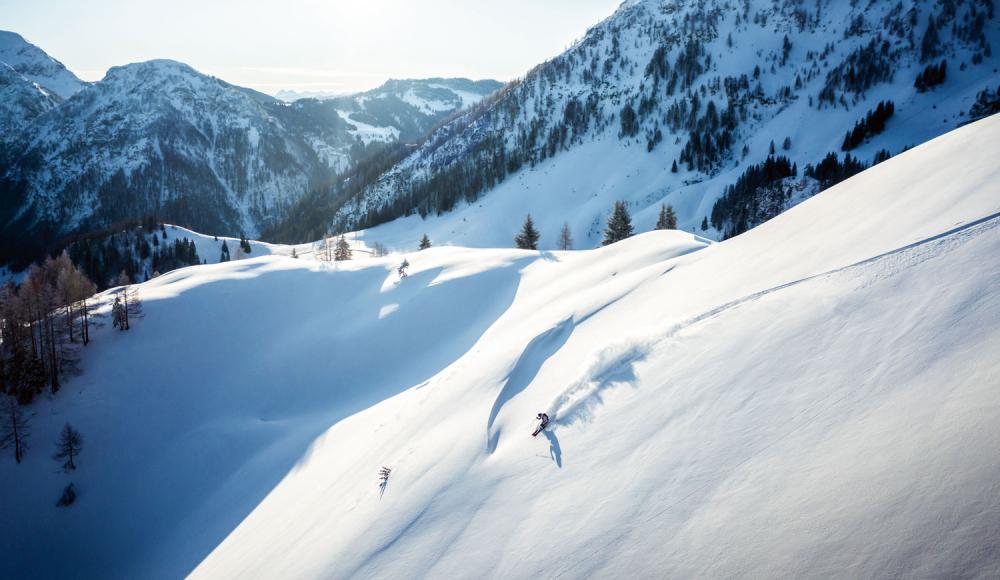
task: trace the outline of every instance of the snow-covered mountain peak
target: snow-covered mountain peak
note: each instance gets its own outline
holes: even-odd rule
[[[125,80],[140,80],[154,78],[167,78],[172,76],[176,78],[187,77],[206,77],[189,65],[172,59],[151,59],[151,60],[132,63],[111,67],[105,77],[104,81]]]
[[[29,80],[37,83],[48,92],[55,95],[60,99],[66,99],[84,88],[88,84],[78,78],[61,63],[47,54],[39,48],[26,40],[20,35],[14,32],[0,30],[0,62],[5,63]]]

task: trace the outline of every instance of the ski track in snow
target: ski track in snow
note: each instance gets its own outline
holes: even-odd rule
[[[636,378],[635,365],[643,360],[658,346],[686,329],[774,293],[812,281],[861,269],[868,270],[871,265],[897,259],[898,263],[874,271],[874,276],[879,279],[891,276],[901,268],[934,258],[942,251],[938,246],[958,244],[986,230],[993,230],[1000,222],[1000,212],[996,212],[944,232],[851,264],[765,289],[726,303],[675,325],[665,333],[656,338],[635,338],[604,348],[592,356],[593,361],[585,373],[568,387],[549,404],[546,411],[552,418],[549,429],[591,419],[594,411],[601,403],[601,393],[606,389],[635,382]],[[488,423],[491,427],[499,408],[495,406]],[[545,360],[534,361],[535,374]],[[490,453],[495,450],[496,441],[491,439]],[[537,338],[546,338],[555,328]],[[532,352],[533,341],[524,352]],[[510,393],[504,400],[511,398],[515,393]],[[517,392],[528,386],[526,382]]]

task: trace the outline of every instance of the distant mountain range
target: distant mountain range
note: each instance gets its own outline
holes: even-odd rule
[[[625,200],[639,229],[651,229],[662,204],[674,206],[680,228],[717,239],[733,236],[773,217],[838,181],[973,119],[1000,110],[1000,34],[993,2],[871,0],[863,4],[828,0],[630,0],[563,53],[508,84],[460,79],[393,80],[367,93],[287,102],[207,76],[179,63],[156,61],[113,68],[104,80],[88,86],[18,35],[6,35],[3,54],[16,62],[0,71],[0,125],[8,129],[0,146],[0,263],[26,263],[59,237],[148,213],[211,233],[252,235],[279,242],[303,242],[333,231],[371,230],[367,235],[392,247],[409,247],[418,231],[438,242],[472,246],[507,246],[528,212],[542,233],[541,248],[555,248],[561,227],[568,225],[577,248],[600,244],[603,224],[614,201]]]
[[[64,66],[15,33],[0,32],[0,164],[0,262],[21,265],[37,257],[61,236],[85,231],[148,214],[210,232],[254,235],[284,218],[289,207],[308,191],[326,188],[359,161],[385,145],[419,138],[442,120],[499,88],[499,82],[458,79],[392,80],[375,90],[332,100],[303,99],[291,103],[205,75],[184,64],[164,59],[112,68],[101,81],[89,84],[79,80]]]
[[[354,94],[352,91],[300,91],[284,89],[278,91],[274,94],[275,98],[287,102],[293,102],[300,99],[311,98],[322,100]]]

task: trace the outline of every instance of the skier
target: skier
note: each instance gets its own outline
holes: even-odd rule
[[[542,412],[538,413],[536,417],[540,422],[537,428],[532,434],[533,437],[537,436],[540,432],[546,428],[550,421],[549,417],[546,413]]]

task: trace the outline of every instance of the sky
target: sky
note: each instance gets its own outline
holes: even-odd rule
[[[231,0],[0,0],[0,29],[15,31],[59,60],[84,80],[99,80],[111,66],[159,58],[175,59],[230,82],[273,94],[280,90],[350,92],[372,88],[391,78],[463,77],[508,80],[522,75],[533,66],[563,51],[590,27],[612,13],[622,0],[285,0],[279,1]]]

